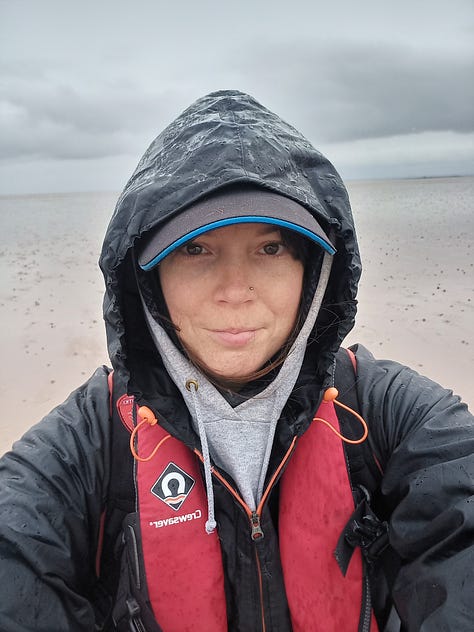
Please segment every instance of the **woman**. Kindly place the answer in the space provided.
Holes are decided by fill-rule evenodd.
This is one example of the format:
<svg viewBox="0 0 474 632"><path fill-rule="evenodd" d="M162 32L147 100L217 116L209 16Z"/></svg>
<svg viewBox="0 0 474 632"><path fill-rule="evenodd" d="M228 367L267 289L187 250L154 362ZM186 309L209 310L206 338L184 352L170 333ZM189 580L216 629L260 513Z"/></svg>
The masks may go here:
<svg viewBox="0 0 474 632"><path fill-rule="evenodd" d="M470 630L473 618L474 519L473 484L474 422L465 405L437 384L394 362L376 361L366 349L356 346L353 361L339 348L354 321L360 262L346 189L331 164L295 130L244 93L226 91L208 95L191 106L152 143L123 192L108 229L101 258L106 284L104 311L113 373L104 367L18 442L1 462L1 548L4 597L0 617L1 630L336 630ZM339 408L346 396L352 412Z"/></svg>

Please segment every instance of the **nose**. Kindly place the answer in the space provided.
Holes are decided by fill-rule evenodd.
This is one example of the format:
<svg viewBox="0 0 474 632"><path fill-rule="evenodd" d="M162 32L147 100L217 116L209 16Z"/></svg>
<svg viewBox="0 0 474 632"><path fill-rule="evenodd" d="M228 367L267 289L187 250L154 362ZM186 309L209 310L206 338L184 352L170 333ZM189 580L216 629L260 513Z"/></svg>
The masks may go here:
<svg viewBox="0 0 474 632"><path fill-rule="evenodd" d="M248 266L240 259L232 259L222 263L217 274L216 290L215 297L218 302L223 302L233 304L239 304L254 300L256 294L251 272Z"/></svg>

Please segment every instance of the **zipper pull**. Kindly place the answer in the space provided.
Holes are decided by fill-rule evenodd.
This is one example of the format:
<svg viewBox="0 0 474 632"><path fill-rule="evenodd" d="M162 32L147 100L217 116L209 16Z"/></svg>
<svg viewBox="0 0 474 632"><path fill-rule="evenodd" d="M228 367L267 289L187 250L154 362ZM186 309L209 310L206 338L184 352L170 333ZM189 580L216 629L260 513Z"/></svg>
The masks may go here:
<svg viewBox="0 0 474 632"><path fill-rule="evenodd" d="M255 510L251 515L251 528L252 526L251 536L252 540L257 541L263 539L264 534L261 528L260 521L260 517Z"/></svg>

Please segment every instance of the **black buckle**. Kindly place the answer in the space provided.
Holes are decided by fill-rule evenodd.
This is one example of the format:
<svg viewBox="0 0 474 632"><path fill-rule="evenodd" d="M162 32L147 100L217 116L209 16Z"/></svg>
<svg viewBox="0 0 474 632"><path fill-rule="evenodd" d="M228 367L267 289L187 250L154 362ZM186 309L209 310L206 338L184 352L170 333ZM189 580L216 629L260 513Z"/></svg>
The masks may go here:
<svg viewBox="0 0 474 632"><path fill-rule="evenodd" d="M365 495L359 503L343 529L335 550L335 556L339 566L344 576L346 575L347 569L355 548L359 547L366 562L370 564L374 563L387 547L389 545L388 530L388 523L379 519L372 510L369 505L367 497Z"/></svg>
<svg viewBox="0 0 474 632"><path fill-rule="evenodd" d="M367 562L373 563L386 548L389 544L388 531L388 523L385 521L380 521L376 515L372 512L371 508L367 506L365 511L361 518L354 517L348 524L349 529L345 533L345 539L352 548L359 546Z"/></svg>
<svg viewBox="0 0 474 632"><path fill-rule="evenodd" d="M139 616L141 611L140 607L138 603L135 598L131 598L126 600L126 604L128 612L129 618L133 619Z"/></svg>

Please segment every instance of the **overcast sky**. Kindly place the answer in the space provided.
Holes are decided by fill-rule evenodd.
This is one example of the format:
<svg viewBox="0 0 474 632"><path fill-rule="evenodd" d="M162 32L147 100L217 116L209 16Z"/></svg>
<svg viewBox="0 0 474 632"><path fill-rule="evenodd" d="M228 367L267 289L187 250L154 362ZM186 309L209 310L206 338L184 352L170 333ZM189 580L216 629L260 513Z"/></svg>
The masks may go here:
<svg viewBox="0 0 474 632"><path fill-rule="evenodd" d="M286 0L191 1L183 0L0 0L0 194L60 191L120 190L149 142L193 100L213 90L233 88L248 92L303 132L332 161L346 179L467 174L474 173L474 0Z"/></svg>

